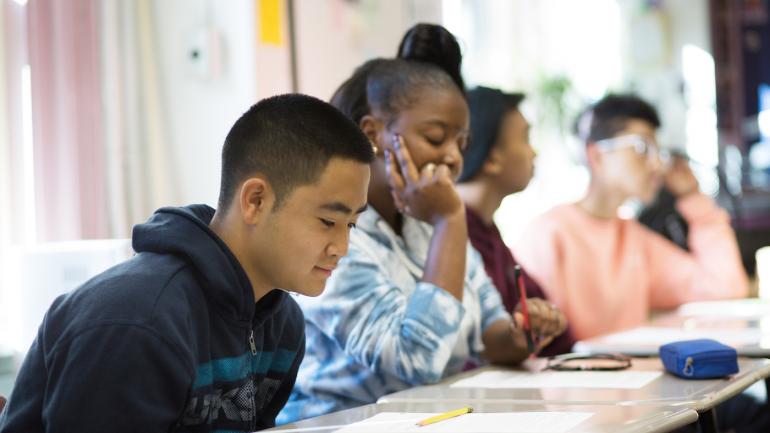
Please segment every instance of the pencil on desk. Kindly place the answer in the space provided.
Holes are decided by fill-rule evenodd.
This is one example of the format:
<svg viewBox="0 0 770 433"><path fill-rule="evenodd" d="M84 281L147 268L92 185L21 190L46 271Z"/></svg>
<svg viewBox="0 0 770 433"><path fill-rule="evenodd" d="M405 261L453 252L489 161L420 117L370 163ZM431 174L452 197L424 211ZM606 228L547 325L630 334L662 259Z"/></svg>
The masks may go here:
<svg viewBox="0 0 770 433"><path fill-rule="evenodd" d="M417 424L419 426L426 426L438 422L459 416L465 414L473 412L473 409L470 407L466 407L438 415L419 421Z"/></svg>

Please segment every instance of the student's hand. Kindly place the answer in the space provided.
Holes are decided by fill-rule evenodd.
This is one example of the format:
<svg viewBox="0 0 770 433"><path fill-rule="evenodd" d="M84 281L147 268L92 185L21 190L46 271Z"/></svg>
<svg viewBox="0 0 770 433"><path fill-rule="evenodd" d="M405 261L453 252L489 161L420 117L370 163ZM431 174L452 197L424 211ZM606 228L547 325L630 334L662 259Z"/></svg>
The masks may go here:
<svg viewBox="0 0 770 433"><path fill-rule="evenodd" d="M667 189L677 198L691 194L698 191L698 182L691 169L686 159L676 158L665 175L664 181Z"/></svg>
<svg viewBox="0 0 770 433"><path fill-rule="evenodd" d="M449 167L443 164L438 165L431 163L425 164L421 170L417 169L405 144L402 137L397 135L394 141L393 151L386 150L386 170L393 198L397 207L402 213L434 225L440 221L464 212L464 205L455 187Z"/></svg>
<svg viewBox="0 0 770 433"><path fill-rule="evenodd" d="M530 320L531 327L536 339L536 353L540 351L544 348L565 331L567 326L567 321L564 315L557 307L543 299L537 298L527 298L527 304ZM522 345L526 348L526 338L524 334L524 317L519 303L513 317L514 322L512 326L515 340L517 345Z"/></svg>

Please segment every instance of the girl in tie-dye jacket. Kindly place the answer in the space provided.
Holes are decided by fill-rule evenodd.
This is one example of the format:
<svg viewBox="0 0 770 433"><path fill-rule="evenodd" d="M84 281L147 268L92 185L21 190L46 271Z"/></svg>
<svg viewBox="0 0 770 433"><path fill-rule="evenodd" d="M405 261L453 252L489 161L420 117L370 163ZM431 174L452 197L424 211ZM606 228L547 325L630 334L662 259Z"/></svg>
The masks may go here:
<svg viewBox="0 0 770 433"><path fill-rule="evenodd" d="M378 149L369 190L369 209L360 216L350 236L350 251L338 264L320 297L298 299L305 316L307 342L305 355L292 396L277 421L283 423L377 401L381 396L417 385L433 383L478 363L516 364L528 356L524 335L504 308L497 291L486 274L479 254L469 246L464 207L453 183L462 169L462 150L467 142L469 116L459 72L459 49L452 35L439 26L419 25L410 30L402 46L402 57L420 60L425 43L445 51L447 62L435 63L400 59L377 59L362 65L336 93L331 102L356 121ZM535 331L544 337L540 347L564 330L564 317L544 301L533 299L529 307Z"/></svg>

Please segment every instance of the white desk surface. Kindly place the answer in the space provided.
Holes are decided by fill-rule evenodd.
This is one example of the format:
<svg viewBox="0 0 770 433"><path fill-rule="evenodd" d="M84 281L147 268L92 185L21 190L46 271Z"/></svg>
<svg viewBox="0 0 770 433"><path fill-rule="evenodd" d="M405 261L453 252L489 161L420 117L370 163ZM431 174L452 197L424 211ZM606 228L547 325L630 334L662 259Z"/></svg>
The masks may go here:
<svg viewBox="0 0 770 433"><path fill-rule="evenodd" d="M646 326L577 342L573 348L574 352L597 353L621 353L632 356L658 356L658 350L661 345L676 341L706 338L711 338L736 349L739 356L761 358L770 357L770 330L761 330L749 321L738 319L732 321L720 320L716 322L701 318L699 319L684 319L683 326L660 326L662 322L656 322L654 326ZM657 331L657 336L651 335ZM749 331L744 334L743 330Z"/></svg>
<svg viewBox="0 0 770 433"><path fill-rule="evenodd" d="M666 373L639 389L554 388L519 389L450 388L452 383L483 371L505 370L498 367L487 367L451 377L435 385L420 386L382 397L377 403L400 403L434 401L443 401L457 403L466 403L479 401L501 403L505 402L524 405L533 404L573 404L584 405L597 404L638 406L639 405L679 405L701 411L707 410L741 392L756 382L770 376L770 360L739 358L739 373L727 379L701 380L685 380ZM638 371L664 371L662 364L658 358L634 358L631 370ZM532 371L534 375L544 366L544 359L526 361L523 368L509 370L516 371Z"/></svg>
<svg viewBox="0 0 770 433"><path fill-rule="evenodd" d="M740 356L755 357L770 357L770 301L757 299L742 299L740 300L699 302L684 304L675 311L657 316L647 325L578 342L575 346L574 351L593 353L618 352L633 356L657 356L659 346L673 341L702 338L711 338L735 348Z"/></svg>
<svg viewBox="0 0 770 433"><path fill-rule="evenodd" d="M770 316L770 300L754 298L742 299L719 301L712 301L694 302L681 305L678 309L674 311L674 314L681 317L703 317L726 318L758 319L763 317Z"/></svg>
<svg viewBox="0 0 770 433"><path fill-rule="evenodd" d="M610 405L571 405L559 404L523 405L511 403L479 402L468 402L466 406L470 405L476 413L511 412L590 412L595 413L588 419L577 426L576 432L609 433L666 432L695 422L698 417L697 412L689 408L681 406L632 406ZM352 423L363 420L383 412L411 412L415 413L432 412L442 413L459 408L458 404L451 402L414 402L410 403L394 403L372 404L338 412L278 427L267 431L279 431L285 433L320 433L333 432ZM383 431L387 432L387 427L383 426Z"/></svg>

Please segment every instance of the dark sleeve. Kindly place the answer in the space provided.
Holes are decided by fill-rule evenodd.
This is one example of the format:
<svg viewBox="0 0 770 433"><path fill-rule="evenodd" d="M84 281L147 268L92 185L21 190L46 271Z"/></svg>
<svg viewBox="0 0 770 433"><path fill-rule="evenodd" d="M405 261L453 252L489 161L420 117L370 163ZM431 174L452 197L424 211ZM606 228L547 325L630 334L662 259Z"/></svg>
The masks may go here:
<svg viewBox="0 0 770 433"><path fill-rule="evenodd" d="M194 373L190 364L184 362L181 353L152 329L133 325L111 325L91 327L69 341L61 341L46 360L48 376L42 407L42 418L47 432L147 432L169 432L183 412Z"/></svg>
<svg viewBox="0 0 770 433"><path fill-rule="evenodd" d="M562 334L557 337L538 354L545 357L558 355L571 352L573 347L576 342L574 335L572 333L571 328L568 323L566 330Z"/></svg>
<svg viewBox="0 0 770 433"><path fill-rule="evenodd" d="M31 346L25 357L18 375L11 395L4 410L0 414L0 433L34 431L44 431L41 419L41 409L46 378L41 346L39 342L39 335Z"/></svg>
<svg viewBox="0 0 770 433"><path fill-rule="evenodd" d="M642 224L671 241L686 251L689 251L688 236L689 229L688 224L684 217L680 214L676 207L677 198L664 187L660 190L655 202L644 208L638 217L638 221Z"/></svg>
<svg viewBox="0 0 770 433"><path fill-rule="evenodd" d="M304 357L305 346L304 319L303 325L300 343L296 356L290 368L284 377L274 396L270 402L270 406L263 411L262 419L257 420L257 429L260 430L274 427L276 418L288 400L292 392L300 365Z"/></svg>

